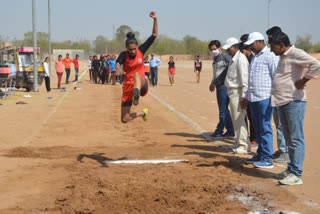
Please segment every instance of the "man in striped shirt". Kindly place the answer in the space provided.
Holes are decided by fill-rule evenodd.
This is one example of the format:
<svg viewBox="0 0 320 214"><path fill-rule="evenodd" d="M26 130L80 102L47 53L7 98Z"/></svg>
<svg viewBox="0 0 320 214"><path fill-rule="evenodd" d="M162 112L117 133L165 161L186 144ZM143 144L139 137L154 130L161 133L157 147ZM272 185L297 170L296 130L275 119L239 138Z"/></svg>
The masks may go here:
<svg viewBox="0 0 320 214"><path fill-rule="evenodd" d="M273 133L271 123L273 109L270 104L271 99L272 81L274 75L275 75L278 59L265 44L263 35L258 32L253 32L248 36L248 41L243 44L248 45L255 54L250 64L249 69L248 89L246 95L241 101L242 107L246 108L248 104L250 107L253 124L256 130L258 145L257 156L246 160L249 163L253 163L256 167L263 168L273 168L272 153L273 155Z"/></svg>

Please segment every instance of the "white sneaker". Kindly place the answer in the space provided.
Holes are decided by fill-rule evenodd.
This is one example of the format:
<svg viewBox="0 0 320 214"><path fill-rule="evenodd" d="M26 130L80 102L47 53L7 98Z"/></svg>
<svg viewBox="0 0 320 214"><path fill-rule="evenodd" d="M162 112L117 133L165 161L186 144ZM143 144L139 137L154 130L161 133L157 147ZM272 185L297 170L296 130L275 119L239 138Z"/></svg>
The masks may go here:
<svg viewBox="0 0 320 214"><path fill-rule="evenodd" d="M290 174L281 180L277 181L280 183L278 184L287 185L301 185L303 184L302 179L291 173Z"/></svg>
<svg viewBox="0 0 320 214"><path fill-rule="evenodd" d="M236 154L247 154L248 153L248 149L244 147L240 147L233 149L233 152Z"/></svg>

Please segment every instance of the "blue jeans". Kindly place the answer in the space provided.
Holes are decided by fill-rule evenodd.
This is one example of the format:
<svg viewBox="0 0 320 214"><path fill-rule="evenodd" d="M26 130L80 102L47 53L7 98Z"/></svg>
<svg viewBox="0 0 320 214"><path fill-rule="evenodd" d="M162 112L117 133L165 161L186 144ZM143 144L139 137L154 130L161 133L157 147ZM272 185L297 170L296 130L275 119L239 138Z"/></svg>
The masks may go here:
<svg viewBox="0 0 320 214"><path fill-rule="evenodd" d="M303 126L306 106L306 102L300 101L293 101L285 105L279 107L279 111L280 119L282 124L284 136L287 144L290 159L290 163L288 165L288 170L292 173L299 177L303 176L302 175L302 168L305 155L305 146Z"/></svg>
<svg viewBox="0 0 320 214"><path fill-rule="evenodd" d="M258 151L257 149L258 156L260 160L265 161L272 162L273 146L273 133L271 123L273 108L270 104L271 99L270 98L256 102L249 102L250 112L251 110L251 116L254 128L256 132L256 136L258 145Z"/></svg>
<svg viewBox="0 0 320 214"><path fill-rule="evenodd" d="M279 107L275 107L273 111L273 119L276 127L277 133L277 142L278 150L283 153L288 153L288 148L286 144L285 137L284 139L282 124L280 120L279 109Z"/></svg>
<svg viewBox="0 0 320 214"><path fill-rule="evenodd" d="M231 117L230 112L228 107L229 103L228 91L227 88L223 88L221 89L217 89L216 91L216 95L218 104L219 112L219 122L216 128L216 129L215 133L222 134L223 134L224 128L226 128L228 134L229 133L234 134L234 131Z"/></svg>
<svg viewBox="0 0 320 214"><path fill-rule="evenodd" d="M151 82L153 86L156 86L158 81L158 67L152 67L150 68L151 74Z"/></svg>

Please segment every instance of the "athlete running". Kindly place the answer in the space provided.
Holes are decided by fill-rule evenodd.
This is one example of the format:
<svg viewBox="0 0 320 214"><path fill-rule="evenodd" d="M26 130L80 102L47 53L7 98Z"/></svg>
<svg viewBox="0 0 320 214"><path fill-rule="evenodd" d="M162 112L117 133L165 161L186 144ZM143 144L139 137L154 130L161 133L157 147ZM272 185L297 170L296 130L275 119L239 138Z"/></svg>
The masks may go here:
<svg viewBox="0 0 320 214"><path fill-rule="evenodd" d="M126 45L127 51L122 52L119 56L117 60L116 67L117 72L124 75L123 90L123 94L121 108L121 122L126 123L138 117L142 117L145 122L148 117L148 110L147 108L140 112L130 113L131 108L132 104L136 106L139 104L139 100L140 96L145 96L148 91L148 79L145 75L144 59L143 56L150 46L151 46L158 34L158 26L157 17L155 12L151 12L150 17L154 19L152 35L148 38L146 42L139 46L134 34L130 32L127 35ZM121 65L123 65L123 69L122 71Z"/></svg>

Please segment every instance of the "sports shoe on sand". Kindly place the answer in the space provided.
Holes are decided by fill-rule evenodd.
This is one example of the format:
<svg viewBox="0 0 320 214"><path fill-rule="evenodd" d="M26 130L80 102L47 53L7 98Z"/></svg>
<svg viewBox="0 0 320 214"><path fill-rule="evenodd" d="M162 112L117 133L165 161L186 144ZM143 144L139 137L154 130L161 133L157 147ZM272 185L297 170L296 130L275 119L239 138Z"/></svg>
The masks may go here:
<svg viewBox="0 0 320 214"><path fill-rule="evenodd" d="M272 159L275 159L279 157L280 155L280 154L284 153L279 150L275 152L274 151Z"/></svg>
<svg viewBox="0 0 320 214"><path fill-rule="evenodd" d="M257 155L251 158L245 159L245 161L246 163L253 164L260 161L260 157Z"/></svg>
<svg viewBox="0 0 320 214"><path fill-rule="evenodd" d="M248 149L244 147L238 147L234 149L233 148L233 152L236 154L247 154L248 153Z"/></svg>
<svg viewBox="0 0 320 214"><path fill-rule="evenodd" d="M258 168L273 168L274 166L273 167L273 162L271 161L266 161L260 160L262 161L257 162L256 161L253 165Z"/></svg>
<svg viewBox="0 0 320 214"><path fill-rule="evenodd" d="M144 112L144 116L142 116L142 118L145 122L148 118L148 108L146 108L142 111Z"/></svg>
<svg viewBox="0 0 320 214"><path fill-rule="evenodd" d="M280 183L278 184L287 185L301 185L303 184L302 179L291 173L290 174L281 180L277 181Z"/></svg>
<svg viewBox="0 0 320 214"><path fill-rule="evenodd" d="M234 132L227 132L223 134L223 137L226 139L231 139L235 138L235 136Z"/></svg>
<svg viewBox="0 0 320 214"><path fill-rule="evenodd" d="M140 94L140 90L138 88L134 88L133 91L133 105L137 106L139 103Z"/></svg>
<svg viewBox="0 0 320 214"><path fill-rule="evenodd" d="M209 136L212 138L215 139L222 139L223 138L223 134L218 132L215 132Z"/></svg>

